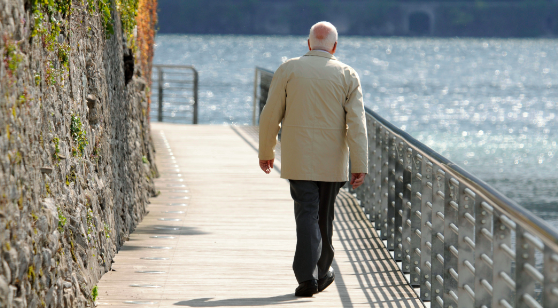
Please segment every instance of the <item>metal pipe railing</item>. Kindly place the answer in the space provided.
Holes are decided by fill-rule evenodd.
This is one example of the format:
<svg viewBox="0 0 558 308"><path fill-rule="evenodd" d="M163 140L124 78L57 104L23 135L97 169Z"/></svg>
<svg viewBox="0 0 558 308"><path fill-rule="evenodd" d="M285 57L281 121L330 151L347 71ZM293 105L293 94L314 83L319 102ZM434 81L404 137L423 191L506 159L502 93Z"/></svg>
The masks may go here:
<svg viewBox="0 0 558 308"><path fill-rule="evenodd" d="M395 260L402 262L402 270L410 275L410 284L420 289L420 300L431 302L431 307L558 307L558 231L544 221L477 178L429 148L367 108L366 110L368 128L370 171L364 185L354 191L363 208L387 242L387 248L394 251ZM536 264L536 254L543 255L542 264Z"/></svg>
<svg viewBox="0 0 558 308"><path fill-rule="evenodd" d="M164 107L165 95L168 91L167 97L182 98L187 98L192 97L192 124L198 124L198 78L199 80L198 71L193 66L187 65L155 65L153 67L157 73L157 120L162 123L164 119ZM192 96L184 96L183 94L187 92L191 88ZM173 101L173 103L182 104L185 102ZM166 79L165 75L171 76L170 79ZM165 86L166 82L170 85ZM191 76L187 72L191 72ZM183 117L175 117L178 118L185 118ZM188 101L187 104L191 104Z"/></svg>

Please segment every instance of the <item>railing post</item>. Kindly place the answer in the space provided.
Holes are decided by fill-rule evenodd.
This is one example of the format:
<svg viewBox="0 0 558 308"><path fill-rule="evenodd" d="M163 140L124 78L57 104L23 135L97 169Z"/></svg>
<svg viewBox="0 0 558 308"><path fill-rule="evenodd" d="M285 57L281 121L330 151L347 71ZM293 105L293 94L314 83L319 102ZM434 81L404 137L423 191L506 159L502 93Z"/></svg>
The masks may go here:
<svg viewBox="0 0 558 308"><path fill-rule="evenodd" d="M375 187L374 189L375 181L374 171L375 169L374 165L375 147L375 120L369 115L365 115L366 118L368 145L368 167L369 165L368 173L362 186L362 189L358 190L360 201L361 199L361 204L368 219L373 221L374 217L373 212Z"/></svg>
<svg viewBox="0 0 558 308"><path fill-rule="evenodd" d="M256 126L256 119L258 96L257 98L258 79L258 69L256 66L255 70L254 79L253 99L253 106L252 125L255 126Z"/></svg>
<svg viewBox="0 0 558 308"><path fill-rule="evenodd" d="M468 189L465 184L460 182L458 186L459 192L459 197L458 218L457 220L459 229L458 238L458 251L459 251L457 271L459 275L458 286L459 307L475 307L475 293L477 290L475 287L475 275L478 271L475 266L477 265L475 261L475 251L481 251L485 246L478 247L475 234L475 194ZM480 218L482 223L490 225L489 215L486 212L484 216ZM489 226L488 230L492 230ZM491 249L489 244L488 249Z"/></svg>
<svg viewBox="0 0 558 308"><path fill-rule="evenodd" d="M199 107L198 94L198 73L196 69L194 68L192 68L194 75L193 89L194 93L194 109L193 120L193 124L198 124L198 111Z"/></svg>
<svg viewBox="0 0 558 308"><path fill-rule="evenodd" d="M420 223L421 237L420 281L421 289L420 298L429 302L432 298L432 237L433 231L432 218L433 178L433 164L423 157L413 165L413 181L417 181L417 192L421 192L420 204L421 214L421 225ZM412 156L419 156L418 152ZM413 186L413 193L415 191ZM415 168L417 171L415 174Z"/></svg>
<svg viewBox="0 0 558 308"><path fill-rule="evenodd" d="M527 269L530 266L535 268L535 247L528 241L525 229L521 225L516 225L516 265L515 272L516 294L516 308L531 308L528 297L536 298L535 291L536 280L532 276Z"/></svg>
<svg viewBox="0 0 558 308"><path fill-rule="evenodd" d="M388 215L388 190L389 178L388 180L389 172L389 158L390 154L389 149L390 142L389 141L389 133L386 129L382 129L382 142L381 165L381 205L380 212L381 218L380 222L381 234L381 240L388 240L388 219L390 219Z"/></svg>
<svg viewBox="0 0 558 308"><path fill-rule="evenodd" d="M470 213L475 219L475 248L474 252L475 256L475 272L474 276L475 286L475 307L490 307L492 302L491 298L494 291L493 276L494 261L493 250L493 243L496 243L495 236L495 228L493 228L494 214L494 209L480 197L470 190L465 189L463 199L464 204L470 204L474 201L474 213Z"/></svg>
<svg viewBox="0 0 558 308"><path fill-rule="evenodd" d="M420 227L421 219L416 215L422 215L421 211L422 193L422 170L423 165L422 162L424 158L420 154L411 152L412 161L410 201L407 207L410 205L410 235L408 239L409 241L409 263L411 268L410 275L411 286L419 286L420 282L420 278L422 274L422 270L420 264L422 252L421 242L422 234Z"/></svg>
<svg viewBox="0 0 558 308"><path fill-rule="evenodd" d="M547 245L545 245L544 252L544 271L543 298L543 307L558 307L558 255L551 250Z"/></svg>
<svg viewBox="0 0 558 308"><path fill-rule="evenodd" d="M376 154L374 160L374 175L376 180L374 184L374 212L375 230L382 230L383 219L382 210L382 181L383 183L382 172L383 167L382 164L383 143L382 132L383 134L382 126L377 124L376 127L376 146L375 150ZM377 121L374 123L378 123Z"/></svg>
<svg viewBox="0 0 558 308"><path fill-rule="evenodd" d="M503 222L510 220L499 211L494 209L493 216L493 274L492 285L493 289L492 294L492 308L509 308L514 304L513 293L515 290L515 281L513 281L511 261L515 261L515 253L511 247L511 233L516 230Z"/></svg>
<svg viewBox="0 0 558 308"><path fill-rule="evenodd" d="M158 78L158 121L161 122L163 121L163 73L162 68L158 67L157 66Z"/></svg>
<svg viewBox="0 0 558 308"><path fill-rule="evenodd" d="M459 182L453 178L450 174L446 172L446 177L444 195L444 258L444 307L453 308L457 307L458 303L457 287L458 283L458 262L459 258L458 253L458 228L456 224L458 220L458 210L459 190Z"/></svg>
<svg viewBox="0 0 558 308"><path fill-rule="evenodd" d="M394 256L396 261L402 261L403 257L403 243L405 240L403 237L403 228L409 228L407 221L403 219L404 215L403 203L403 192L404 186L403 182L404 158L404 144L401 139L394 139L394 152L395 156L394 158L395 162L394 177L394 225Z"/></svg>
<svg viewBox="0 0 558 308"><path fill-rule="evenodd" d="M433 223L432 233L432 297L431 308L444 308L444 205L445 173L438 165L433 165L433 173L434 177L433 192L432 225Z"/></svg>
<svg viewBox="0 0 558 308"><path fill-rule="evenodd" d="M403 211L402 239L402 251L403 255L402 260L402 269L404 273L411 273L411 256L413 252L411 248L411 233L414 226L408 224L408 221L412 221L411 219L413 214L412 211L411 201L412 197L413 173L413 153L412 149L405 145L403 160L404 161L403 168L403 180L402 187L403 191L402 195L403 199L401 200Z"/></svg>
<svg viewBox="0 0 558 308"><path fill-rule="evenodd" d="M395 234L395 162L396 158L395 141L396 138L390 133L386 133L386 140L389 144L387 161L388 163L387 177L388 181L387 186L388 199L387 204L387 243L388 250L394 250Z"/></svg>

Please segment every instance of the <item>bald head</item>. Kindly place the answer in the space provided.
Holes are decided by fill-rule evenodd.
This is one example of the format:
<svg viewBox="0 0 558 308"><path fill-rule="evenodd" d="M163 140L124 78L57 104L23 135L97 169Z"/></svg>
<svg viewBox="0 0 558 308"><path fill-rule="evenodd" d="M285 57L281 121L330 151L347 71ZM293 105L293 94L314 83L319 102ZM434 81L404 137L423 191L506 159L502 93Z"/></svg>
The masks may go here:
<svg viewBox="0 0 558 308"><path fill-rule="evenodd" d="M338 33L336 29L332 24L328 22L323 21L318 23L317 23L311 27L308 41L310 50L314 50L317 49L327 51L334 54L336 45L338 38Z"/></svg>

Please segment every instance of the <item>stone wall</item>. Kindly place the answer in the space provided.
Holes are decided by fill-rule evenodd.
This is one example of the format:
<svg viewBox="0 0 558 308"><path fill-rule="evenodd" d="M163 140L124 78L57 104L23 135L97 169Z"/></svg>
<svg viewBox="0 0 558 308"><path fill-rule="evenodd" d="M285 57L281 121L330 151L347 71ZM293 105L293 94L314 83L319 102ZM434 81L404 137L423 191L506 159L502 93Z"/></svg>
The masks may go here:
<svg viewBox="0 0 558 308"><path fill-rule="evenodd" d="M145 213L149 197L155 193L152 178L157 176L148 120L148 79L142 73L141 57L147 57L136 46L137 40L152 41L138 36L133 21L138 0L120 0L118 5L127 4L131 7L118 7L112 0L0 0L0 161L0 307L91 307L96 293L96 283L104 273L110 270L113 257ZM157 3L153 0L139 0L140 10L142 2Z"/></svg>

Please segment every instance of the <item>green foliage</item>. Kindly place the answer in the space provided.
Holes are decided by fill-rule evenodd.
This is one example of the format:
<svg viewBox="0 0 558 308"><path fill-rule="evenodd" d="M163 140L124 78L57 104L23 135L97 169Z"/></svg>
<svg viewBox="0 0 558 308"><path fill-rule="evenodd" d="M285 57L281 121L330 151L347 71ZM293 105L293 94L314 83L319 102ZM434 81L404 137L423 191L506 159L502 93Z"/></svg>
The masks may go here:
<svg viewBox="0 0 558 308"><path fill-rule="evenodd" d="M21 106L23 104L27 101L27 97L25 93L24 93L20 95L17 100L17 106Z"/></svg>
<svg viewBox="0 0 558 308"><path fill-rule="evenodd" d="M23 56L19 51L17 46L15 42L7 41L6 44L4 57L7 64L7 67L11 74L15 74L17 69L19 65L23 60Z"/></svg>
<svg viewBox="0 0 558 308"><path fill-rule="evenodd" d="M36 73L34 76L34 78L36 86L39 86L40 85L41 77L39 73Z"/></svg>
<svg viewBox="0 0 558 308"><path fill-rule="evenodd" d="M108 239L110 238L110 229L109 225L105 223L104 226L105 237Z"/></svg>
<svg viewBox="0 0 558 308"><path fill-rule="evenodd" d="M114 30L113 21L111 14L110 5L110 0L99 0L99 10L101 14L103 19L103 23L107 37L110 37L110 35L114 34Z"/></svg>
<svg viewBox="0 0 558 308"><path fill-rule="evenodd" d="M36 276L35 272L34 271L34 267L32 264L30 267L29 265L28 272L28 278L32 283L35 280Z"/></svg>
<svg viewBox="0 0 558 308"><path fill-rule="evenodd" d="M120 14L122 26L122 28L129 45L135 46L134 41L133 43L134 37L134 30L136 26L136 17L138 12L138 8L139 0L116 0L117 8Z"/></svg>
<svg viewBox="0 0 558 308"><path fill-rule="evenodd" d="M93 301L97 301L96 300L98 296L98 287L96 286L95 285L92 289L92 295Z"/></svg>
<svg viewBox="0 0 558 308"><path fill-rule="evenodd" d="M146 156L142 156L142 159L143 163L147 164L149 162Z"/></svg>
<svg viewBox="0 0 558 308"><path fill-rule="evenodd" d="M70 186L70 182L74 182L76 179L75 168L73 165L70 169L70 171L66 176L66 185Z"/></svg>
<svg viewBox="0 0 558 308"><path fill-rule="evenodd" d="M44 46L47 50L56 54L62 66L67 69L69 62L69 54L70 48L68 44L59 42L62 31L67 26L67 22L57 19L59 15L66 16L71 14L72 0L32 0L32 13L34 21L34 25L32 31L32 37L38 36L42 38ZM60 72L54 68L54 65L49 61L47 65L47 72L46 76L47 84L51 85L56 84L56 79L60 76ZM35 84L40 85L40 74L35 74Z"/></svg>
<svg viewBox="0 0 558 308"><path fill-rule="evenodd" d="M71 118L70 132L73 140L76 144L77 148L75 147L72 148L72 156L83 156L85 148L88 144L88 141L86 136L86 132L83 127L81 120L78 116L72 115Z"/></svg>
<svg viewBox="0 0 558 308"><path fill-rule="evenodd" d="M65 68L68 68L69 62L69 56L70 48L69 44L60 44L59 47L58 52L58 56L59 60L61 63Z"/></svg>
<svg viewBox="0 0 558 308"><path fill-rule="evenodd" d="M54 137L53 140L53 142L55 146L55 150L53 156L54 159L59 161L60 159L59 155L60 151L59 144L59 139L58 137Z"/></svg>
<svg viewBox="0 0 558 308"><path fill-rule="evenodd" d="M91 209L88 209L87 216L86 221L87 219L87 224L88 228L87 233L89 236L92 232L93 234L93 229L95 225L94 224L93 217L93 213Z"/></svg>
<svg viewBox="0 0 558 308"><path fill-rule="evenodd" d="M64 216L62 211L60 207L58 207L58 219L59 217L58 228L59 232L62 233L64 232L64 226L66 225L67 221L66 217Z"/></svg>
<svg viewBox="0 0 558 308"><path fill-rule="evenodd" d="M47 61L46 70L46 83L49 85L55 85L58 77L59 77L60 73L59 71L55 69L54 65L51 61Z"/></svg>
<svg viewBox="0 0 558 308"><path fill-rule="evenodd" d="M87 8L90 14L97 12L101 15L106 36L108 39L114 32L114 22L111 13L111 0L87 0ZM95 4L97 1L97 5Z"/></svg>

